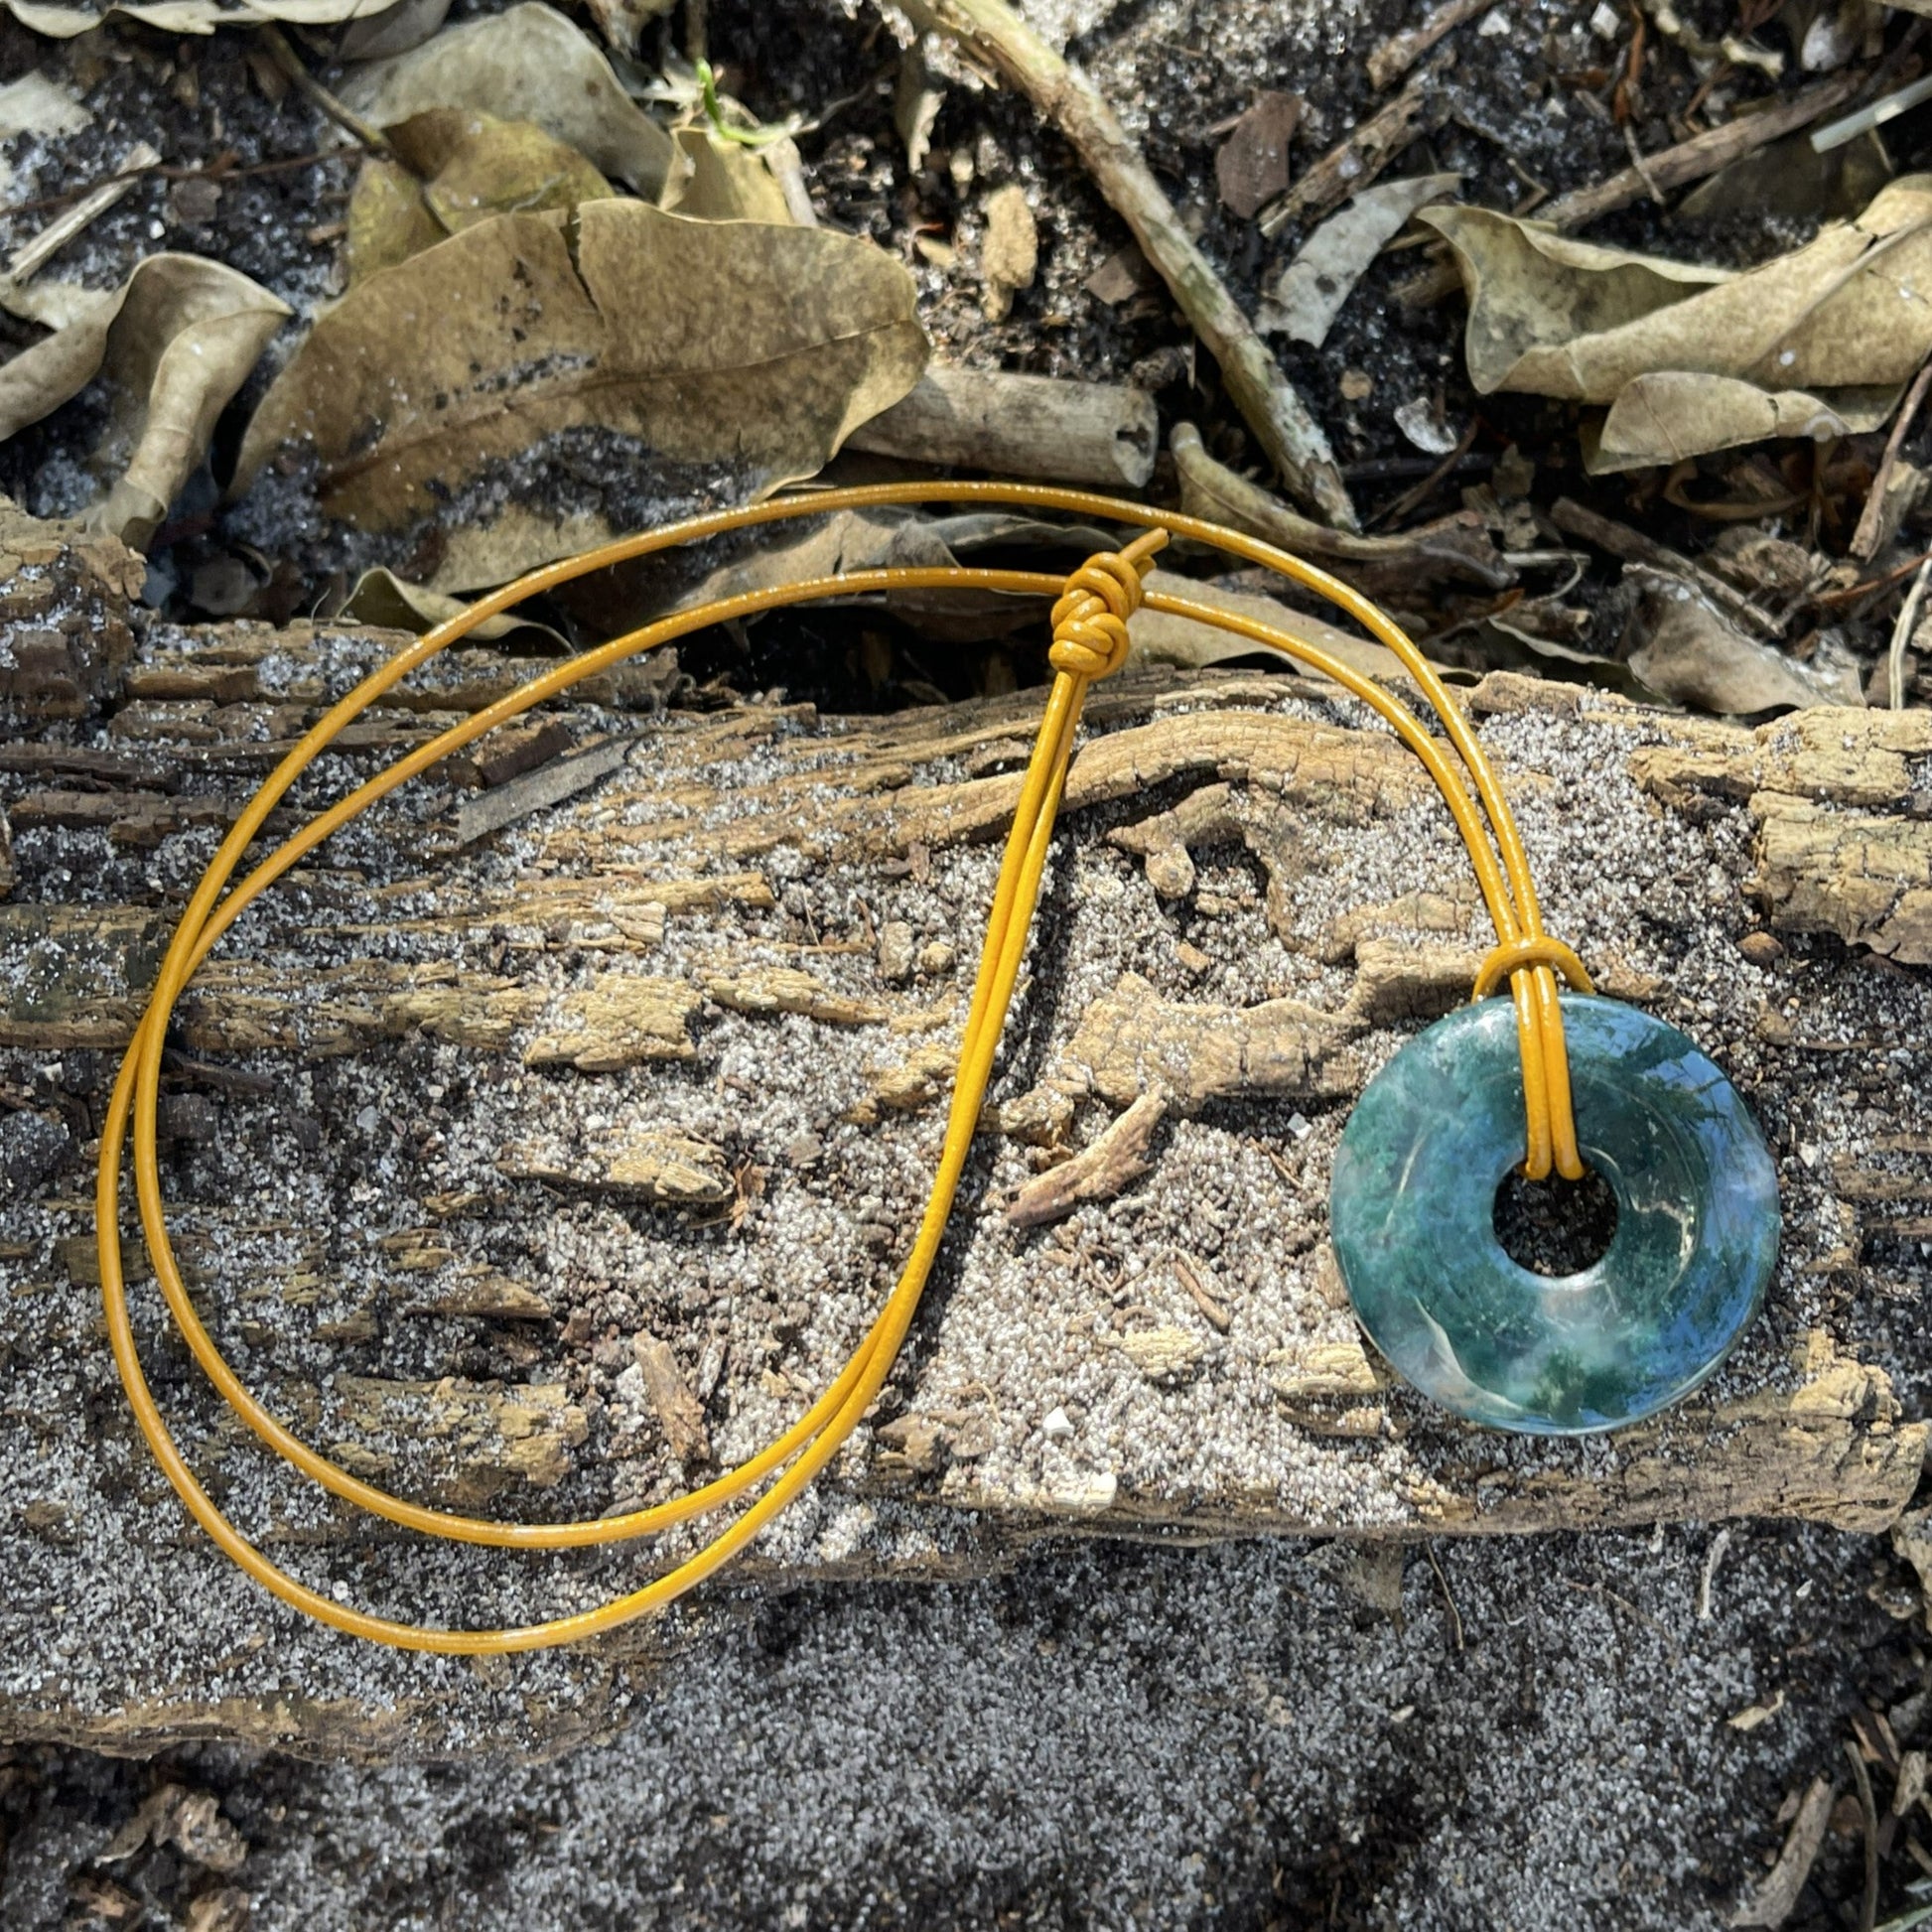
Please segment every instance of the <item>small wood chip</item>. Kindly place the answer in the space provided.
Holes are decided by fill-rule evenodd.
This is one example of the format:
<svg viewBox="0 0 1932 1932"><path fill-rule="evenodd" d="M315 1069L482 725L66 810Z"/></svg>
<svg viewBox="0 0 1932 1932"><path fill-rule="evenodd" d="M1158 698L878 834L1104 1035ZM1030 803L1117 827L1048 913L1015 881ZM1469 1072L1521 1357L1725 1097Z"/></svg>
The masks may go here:
<svg viewBox="0 0 1932 1932"><path fill-rule="evenodd" d="M990 322L1004 321L1011 311L1015 292L1032 287L1037 268L1038 245L1036 224L1022 188L1011 184L989 196L986 206L986 229L981 250L982 275L985 286L982 307Z"/></svg>
<svg viewBox="0 0 1932 1932"><path fill-rule="evenodd" d="M1819 1775L1808 1786L1777 1861L1751 1897L1729 1921L1733 1927L1778 1927L1792 1911L1824 1842L1831 1819L1834 1795L1830 1781Z"/></svg>
<svg viewBox="0 0 1932 1932"><path fill-rule="evenodd" d="M667 1342L642 1330L632 1337L632 1352L641 1373L647 1397L674 1453L685 1463L711 1460L711 1450L704 1423L704 1410L683 1379L675 1354Z"/></svg>
<svg viewBox="0 0 1932 1932"><path fill-rule="evenodd" d="M1142 1095L1085 1150L1024 1184L1006 1212L1010 1226L1036 1226L1065 1217L1083 1202L1112 1199L1152 1168L1147 1150L1168 1109L1167 1096L1159 1090Z"/></svg>

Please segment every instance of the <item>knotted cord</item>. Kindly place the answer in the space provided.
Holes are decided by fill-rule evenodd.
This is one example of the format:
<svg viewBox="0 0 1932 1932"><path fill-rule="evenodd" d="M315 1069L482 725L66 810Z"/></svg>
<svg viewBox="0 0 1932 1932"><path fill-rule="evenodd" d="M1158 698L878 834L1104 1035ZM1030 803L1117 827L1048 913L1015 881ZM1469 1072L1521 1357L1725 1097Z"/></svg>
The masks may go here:
<svg viewBox="0 0 1932 1932"><path fill-rule="evenodd" d="M586 1639L668 1603L742 1551L825 1466L859 1424L889 1376L936 1258L985 1096L1035 908L1086 691L1126 662L1129 618L1142 607L1215 626L1308 664L1371 707L1421 759L1444 796L1469 854L1498 940L1477 974L1477 998L1509 979L1518 1025L1526 1108L1526 1173L1582 1175L1555 976L1591 990L1576 954L1544 933L1521 839L1492 766L1435 670L1396 624L1347 585L1263 541L1199 520L1082 491L999 483L845 487L715 513L623 538L528 574L437 626L360 682L300 739L239 815L190 898L116 1081L101 1141L95 1205L103 1300L112 1350L139 1428L192 1515L232 1561L280 1599L331 1627L395 1646L447 1654L501 1654ZM800 1419L758 1454L685 1496L620 1515L554 1525L497 1522L409 1503L353 1475L297 1439L241 1385L193 1305L171 1245L159 1172L157 1110L166 1030L183 989L244 908L330 836L410 778L541 702L636 654L711 625L828 597L892 590L963 588L1058 597L1052 609L1051 685L1007 841L966 1025L937 1171L915 1240L894 1291L840 1374ZM937 499L1032 507L1145 526L1143 535L1059 580L1036 572L899 566L845 573L725 598L660 620L563 662L404 756L310 820L221 897L268 816L304 772L355 719L426 661L520 601L601 568L727 531L830 510L914 504ZM433 1537L515 1550L550 1550L615 1544L665 1530L762 1489L708 1544L644 1586L586 1612L504 1630L435 1628L365 1613L309 1587L264 1556L218 1508L183 1457L150 1391L132 1334L120 1225L120 1175L130 1128L141 1226L163 1298L187 1344L222 1398L271 1449L326 1490L383 1519ZM1144 585L1151 559L1173 535L1190 538L1274 571L1333 603L1395 653L1428 700L1463 769L1393 693L1291 631Z"/></svg>

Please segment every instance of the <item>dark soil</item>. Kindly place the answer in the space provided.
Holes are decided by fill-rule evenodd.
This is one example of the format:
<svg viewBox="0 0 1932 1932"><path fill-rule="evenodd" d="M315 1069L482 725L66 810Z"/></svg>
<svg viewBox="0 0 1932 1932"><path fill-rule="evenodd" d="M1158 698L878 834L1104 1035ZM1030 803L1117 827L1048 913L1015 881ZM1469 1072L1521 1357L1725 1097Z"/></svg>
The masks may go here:
<svg viewBox="0 0 1932 1932"><path fill-rule="evenodd" d="M197 1898L232 1885L253 1897L253 1925L278 1928L581 1927L1178 1927L1514 1932L1716 1932L1779 1847L1781 1810L1818 1774L1836 1783L1843 1802L1788 1932L1855 1926L1863 1888L1863 1833L1842 1738L1926 1740L1931 1673L1899 1568L1862 1538L1761 1527L1417 1548L1277 1543L1181 1552L1124 1547L1042 1552L1007 1580L917 1590L814 1590L750 1607L737 1630L684 1661L615 1739L551 1763L325 1767L209 1746L131 1764L35 1747L0 1753L0 1912L20 1932L88 1922L82 1904L115 1887L124 1923L183 1924ZM148 1794L171 1781L212 1795L249 1847L240 1869L216 1875L163 1846L106 1863L100 1852ZM1891 1773L1874 1763L1886 1913L1910 1906L1920 1869L1902 1851L1912 1825L1888 1818Z"/></svg>
<svg viewBox="0 0 1932 1932"><path fill-rule="evenodd" d="M1167 426L1191 419L1224 462L1257 469L1254 445L1170 297L1157 287L1112 307L1085 287L1094 269L1131 240L1065 144L1010 93L949 87L922 167L911 173L891 116L897 45L870 9L723 0L709 10L708 46L731 90L762 116L817 118L799 140L815 205L826 222L871 237L909 265L936 352L951 360L1152 387ZM77 85L95 125L67 141L12 141L15 201L28 205L107 174L138 132L161 149L168 172L216 169L222 186L210 214L167 173L148 178L59 258L58 273L108 287L157 246L207 254L251 275L306 316L340 290L340 227L354 170L329 123L297 92L267 99L238 33L179 39L121 20L99 35L51 46L0 18L0 82L39 67ZM1213 176L1220 126L1262 88L1292 89L1308 103L1293 152L1301 168L1376 105L1360 55L1414 12L1399 0L1362 0L1313 14L1145 0L1113 9L1073 50L1121 106L1157 173L1238 298L1251 310L1304 237L1292 227L1270 241L1219 204ZM1323 424L1369 522L1441 466L1397 429L1395 409L1420 397L1475 433L1469 450L1401 520L1443 513L1513 445L1535 459L1534 504L1576 495L1695 554L1723 528L1662 499L1663 473L1596 482L1583 476L1574 410L1524 397L1472 395L1460 360L1461 298L1416 305L1401 294L1427 256L1397 249L1373 266L1319 352L1277 339L1272 345ZM1452 36L1448 120L1394 163L1393 172L1459 171L1466 200L1508 208L1599 179L1628 165L1623 136L1604 107L1620 57L1586 28L1583 8L1530 5L1506 34L1467 28ZM245 417L300 334L288 328L223 418L211 458L152 546L151 599L169 617L238 614L196 605L198 569L238 558L261 586L242 616L329 610L371 562L422 577L435 567L434 527L375 541L326 525L300 480L269 476L238 505L221 501ZM870 708L925 700L933 681L907 669L852 689L853 624L772 621L782 679L748 667L742 640L704 639L685 653L696 676ZM587 462L575 447L539 451L489 487L555 510L603 508L619 525L705 499L683 486L611 491L614 475L650 473L650 452L620 447ZM85 463L100 424L99 396L88 392L0 448L0 487L41 514L69 511L95 488ZM1773 214L1701 223L1642 205L1593 225L1591 239L1745 266L1806 239L1817 223ZM983 318L974 272L985 193L1008 180L1026 185L1040 226L1041 272L1000 325ZM1776 447L1785 482L1812 496L1824 549L1844 544L1880 439ZM1655 34L1629 130L1645 153L1680 140L1698 79L1683 57ZM1628 614L1603 563L1571 596L1594 616L1588 648L1615 651ZM1901 173L1932 148L1932 107L1888 124L1883 138ZM1875 662L1896 597L1841 628L1842 641ZM1714 39L1733 25L1725 0L1696 0L1678 11L1692 29ZM960 266L936 268L913 245L923 237L953 243ZM5 246L18 245L46 215L34 207L0 227ZM1739 98L1777 89L1745 69L1725 80ZM305 39L322 78L334 78L327 32ZM983 665L938 684L952 696L987 684ZM0 345L26 344L34 328L0 317ZM1471 614L1467 598L1438 611L1438 629ZM1907 444L1908 457L1932 449L1931 427ZM1722 492L1691 478L1673 495ZM1731 466L1716 457L1696 467L1716 479ZM1151 493L1173 491L1164 465ZM452 18L488 9L461 0Z"/></svg>

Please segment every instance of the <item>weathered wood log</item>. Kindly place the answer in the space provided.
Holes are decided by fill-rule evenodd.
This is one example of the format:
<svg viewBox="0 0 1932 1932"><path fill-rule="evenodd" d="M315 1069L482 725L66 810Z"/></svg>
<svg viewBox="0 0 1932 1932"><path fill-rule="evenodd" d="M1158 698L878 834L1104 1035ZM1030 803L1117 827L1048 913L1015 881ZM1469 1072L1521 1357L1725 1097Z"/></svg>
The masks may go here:
<svg viewBox="0 0 1932 1932"><path fill-rule="evenodd" d="M1159 448L1159 416L1151 396L1129 385L1082 382L998 371L978 371L940 365L931 367L901 401L859 427L847 441L853 449L919 463L982 470L997 476L1139 489L1150 480Z"/></svg>
<svg viewBox="0 0 1932 1932"><path fill-rule="evenodd" d="M734 1576L750 1591L837 1576L971 1576L1049 1536L1435 1535L1774 1514L1875 1530L1909 1499L1926 1451L1923 1242L1932 1238L1932 896L1919 812L1932 759L1932 714L1808 712L1753 733L1500 675L1467 698L1519 805L1551 920L1613 991L1685 1025L1755 1106L1781 1167L1785 1247L1768 1311L1709 1389L1661 1422L1592 1444L1514 1442L1458 1426L1394 1384L1359 1339L1323 1240L1328 1163L1352 1096L1417 1025L1462 999L1485 940L1463 857L1420 767L1357 711L1294 675L1157 673L1095 690L1024 990L940 1274L874 1423ZM922 1203L983 915L1038 694L862 720L759 704L701 715L623 709L655 687L615 677L558 718L573 743L619 748L587 789L541 790L481 840L459 836L465 792L432 779L386 803L244 918L180 1006L160 1120L175 1237L192 1288L240 1371L306 1437L402 1491L517 1514L590 1514L659 1496L766 1442L832 1377L890 1285ZM633 1680L734 1591L585 1654L516 1664L514 1715L471 1672L373 1652L286 1618L191 1529L130 1426L99 1324L88 1170L116 1054L208 842L297 730L395 638L330 624L151 630L85 699L95 712L0 747L18 878L0 912L0 1730L134 1748L193 1733L370 1751L485 1737L558 1742L599 1728ZM134 1240L137 1320L162 1398L193 1457L250 1530L305 1574L411 1616L513 1622L648 1575L644 1552L544 1561L409 1545L271 1472L166 1333ZM372 716L288 807L290 817L517 676L512 659L475 650ZM1151 1093L1162 1113L1132 1160L1090 1159L1047 1227L1015 1226L1009 1205Z"/></svg>

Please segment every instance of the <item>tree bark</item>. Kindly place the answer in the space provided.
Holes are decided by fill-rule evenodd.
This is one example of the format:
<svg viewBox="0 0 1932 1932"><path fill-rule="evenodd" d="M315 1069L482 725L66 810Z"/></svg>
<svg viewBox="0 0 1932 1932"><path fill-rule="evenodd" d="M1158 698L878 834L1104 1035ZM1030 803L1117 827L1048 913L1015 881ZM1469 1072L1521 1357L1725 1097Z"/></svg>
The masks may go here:
<svg viewBox="0 0 1932 1932"><path fill-rule="evenodd" d="M1754 733L1500 674L1468 695L1536 854L1551 928L1576 942L1603 986L1681 1024L1727 1069L1763 1122L1784 1185L1785 1251L1767 1311L1712 1385L1662 1421L1592 1444L1511 1442L1459 1426L1393 1382L1359 1338L1323 1238L1329 1159L1354 1094L1400 1040L1464 997L1486 939L1464 861L1425 775L1392 739L1298 676L1134 672L1094 690L1023 993L944 1260L886 1398L822 1484L691 1617L734 1614L743 1594L823 1579L982 1574L1046 1536L1407 1536L1777 1515L1877 1530L1909 1499L1923 1459L1930 1343L1913 1311L1932 1214L1932 858L1916 808L1932 735L1927 713L1805 712ZM432 779L384 805L245 917L180 1005L162 1104L166 1188L189 1282L240 1373L305 1437L401 1491L520 1515L587 1515L667 1494L763 1444L832 1378L892 1281L922 1203L998 851L1039 702L1035 691L880 718L826 718L801 703L658 714L641 666L555 715L563 756L469 791ZM0 909L0 1156L12 1190L1 1209L1 1730L132 1749L195 1733L359 1750L582 1736L694 1625L681 1612L589 1655L529 1662L513 1721L485 1682L307 1629L253 1589L189 1525L131 1430L96 1307L89 1166L115 1058L210 839L316 708L398 639L336 624L134 630L111 556L0 526L56 615L83 591L130 634L46 705L19 674L0 768L19 876ZM635 1585L647 1554L549 1560L408 1546L284 1482L214 1405L137 1281L137 1328L187 1452L281 1559L400 1614L508 1622ZM456 651L398 703L371 714L297 800L305 808L518 677L508 653ZM1150 1093L1161 1112L1132 1161L1091 1160L1053 1226L1015 1226L1011 1204Z"/></svg>

